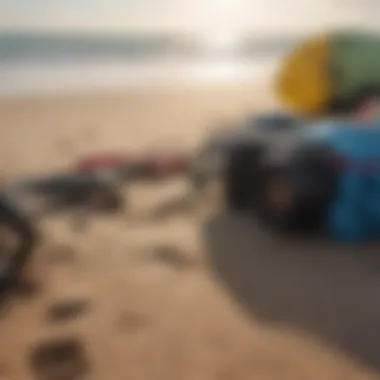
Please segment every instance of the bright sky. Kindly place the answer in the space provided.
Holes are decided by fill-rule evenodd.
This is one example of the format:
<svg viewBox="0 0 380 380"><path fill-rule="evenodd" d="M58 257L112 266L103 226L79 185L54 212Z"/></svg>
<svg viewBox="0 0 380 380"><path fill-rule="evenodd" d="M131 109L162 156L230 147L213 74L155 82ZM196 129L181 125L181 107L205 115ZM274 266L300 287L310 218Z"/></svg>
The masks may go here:
<svg viewBox="0 0 380 380"><path fill-rule="evenodd" d="M377 0L0 0L0 29L31 29L94 29L105 30L154 29L160 28L165 29L188 30L202 33L206 32L234 34L244 31L258 32L262 31L277 32L285 30L289 32L299 32L344 24L379 24L380 10L375 8L369 9L370 3Z"/></svg>

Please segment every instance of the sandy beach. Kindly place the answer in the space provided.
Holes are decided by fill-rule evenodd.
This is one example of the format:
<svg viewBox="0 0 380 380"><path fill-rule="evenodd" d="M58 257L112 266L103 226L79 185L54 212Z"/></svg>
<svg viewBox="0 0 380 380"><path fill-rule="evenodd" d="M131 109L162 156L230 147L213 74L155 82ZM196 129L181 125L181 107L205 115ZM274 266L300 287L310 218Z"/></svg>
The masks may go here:
<svg viewBox="0 0 380 380"><path fill-rule="evenodd" d="M323 280L317 268L314 276L311 255L304 271L291 248L279 255L282 242L265 242L259 233L251 235L252 246L239 249L226 243L223 248L227 256L222 265L215 255L227 234L231 237L237 221L226 227L226 220L218 218L218 202L212 197L197 200L187 206L180 203L162 215L155 213L163 204L182 198L187 185L178 179L164 184L130 186L125 191L130 207L118 215L93 218L81 229L67 216L41 221L41 241L31 267L32 276L38 285L34 294L18 294L8 305L0 319L0 380L61 379L39 375L31 362L36 347L52 339L76 339L83 347L88 366L84 365L87 379L112 380L315 380L368 380L378 378L372 358L364 356L368 345L358 337L366 324L365 319L339 324L333 314L336 301L325 296L330 292L327 285L320 291L305 293ZM137 150L153 146L170 145L191 151L217 125L275 105L275 100L263 88L227 86L141 89L122 93L25 99L0 99L1 169L10 179L23 175L63 170L79 155L98 150ZM349 350L342 340L336 345L316 329L308 328L311 324L293 323L296 318L274 320L248 307L231 287L226 272L234 271L234 278L245 278L240 294L250 287L252 304L266 306L267 315L291 305L293 311L306 300L309 318L331 322L330 328L343 336L352 333L355 345L363 345L363 350ZM344 267L339 279L359 299L368 293L361 277L368 286L378 285L376 277L357 267L352 253L348 265L341 254L322 276L334 277L331 268ZM68 300L80 300L86 305L75 318L59 322L49 317L53 305ZM297 267L291 287L277 285L288 284L281 269L273 267L275 260L285 268ZM250 255L249 250L260 250L264 246L278 252L266 258ZM293 287L298 289L298 301L291 294ZM315 268L325 267L321 260L315 260ZM380 315L377 305L371 321ZM266 299L260 292L265 288L269 295ZM324 307L329 308L331 315L323 314ZM344 305L339 318L345 319ZM350 303L347 315L354 309ZM379 334L374 330L373 339Z"/></svg>

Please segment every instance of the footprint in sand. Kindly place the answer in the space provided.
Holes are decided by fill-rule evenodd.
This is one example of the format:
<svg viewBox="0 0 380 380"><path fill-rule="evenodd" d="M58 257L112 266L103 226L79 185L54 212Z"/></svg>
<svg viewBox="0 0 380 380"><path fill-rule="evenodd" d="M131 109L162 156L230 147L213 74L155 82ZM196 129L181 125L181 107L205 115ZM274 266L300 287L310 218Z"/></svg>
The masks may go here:
<svg viewBox="0 0 380 380"><path fill-rule="evenodd" d="M79 317L88 311L90 304L89 299L67 299L58 301L49 307L46 314L46 319L50 322L66 322Z"/></svg>
<svg viewBox="0 0 380 380"><path fill-rule="evenodd" d="M156 246L150 253L153 258L154 259L167 265L169 265L177 269L184 269L188 268L193 265L193 261L189 259L181 249L180 247L168 245L162 245L160 246Z"/></svg>
<svg viewBox="0 0 380 380"><path fill-rule="evenodd" d="M35 379L42 380L79 380L89 373L89 362L86 354L86 350L82 343L77 338L58 338L40 343L32 350L29 359L31 369L34 375Z"/></svg>

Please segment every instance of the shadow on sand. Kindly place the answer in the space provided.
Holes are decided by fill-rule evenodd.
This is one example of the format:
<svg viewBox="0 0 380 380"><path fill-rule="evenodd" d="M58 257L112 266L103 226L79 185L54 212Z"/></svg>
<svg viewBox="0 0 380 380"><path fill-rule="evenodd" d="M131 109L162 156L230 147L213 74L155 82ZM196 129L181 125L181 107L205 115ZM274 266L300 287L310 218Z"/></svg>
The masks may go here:
<svg viewBox="0 0 380 380"><path fill-rule="evenodd" d="M203 230L205 243L209 253L209 263L215 276L242 305L246 310L265 322L280 324L308 331L328 343L345 352L355 356L380 370L380 246L356 247L342 247L327 242L304 239L287 238L275 235L256 226L253 221L241 216L227 215L219 215L213 217L205 223Z"/></svg>

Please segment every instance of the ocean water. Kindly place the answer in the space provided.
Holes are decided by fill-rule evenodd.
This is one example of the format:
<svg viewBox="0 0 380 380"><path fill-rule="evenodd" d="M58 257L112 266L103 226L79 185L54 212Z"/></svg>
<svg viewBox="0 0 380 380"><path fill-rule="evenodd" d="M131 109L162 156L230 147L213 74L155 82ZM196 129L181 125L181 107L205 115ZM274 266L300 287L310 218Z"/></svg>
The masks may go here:
<svg viewBox="0 0 380 380"><path fill-rule="evenodd" d="M196 85L202 83L241 82L254 81L262 83L270 80L277 63L290 44L290 39L241 41L230 51L215 50L204 46L201 41L182 36L162 35L57 35L12 33L0 35L0 96L9 96L51 94L74 92L111 91L117 88L183 85Z"/></svg>

